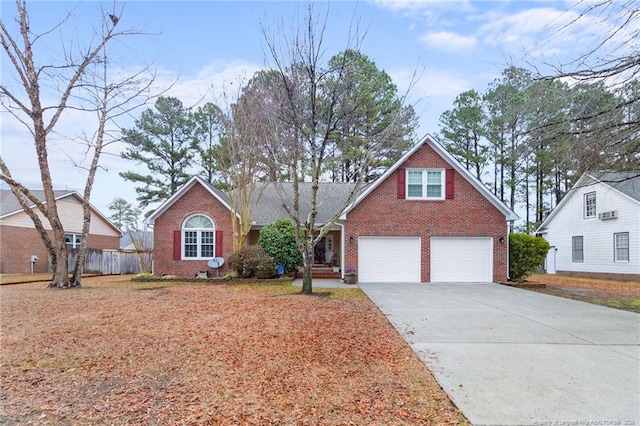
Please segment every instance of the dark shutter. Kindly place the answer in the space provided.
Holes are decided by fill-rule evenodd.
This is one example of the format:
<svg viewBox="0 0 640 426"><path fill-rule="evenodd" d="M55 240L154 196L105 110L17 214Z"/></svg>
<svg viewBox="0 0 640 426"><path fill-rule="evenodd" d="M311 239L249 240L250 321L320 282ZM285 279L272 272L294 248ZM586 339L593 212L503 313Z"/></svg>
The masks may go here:
<svg viewBox="0 0 640 426"><path fill-rule="evenodd" d="M216 230L215 233L215 257L222 257L223 234L221 230Z"/></svg>
<svg viewBox="0 0 640 426"><path fill-rule="evenodd" d="M453 169L446 169L446 192L445 190L446 195L445 199L454 199L454 188L455 170Z"/></svg>
<svg viewBox="0 0 640 426"><path fill-rule="evenodd" d="M397 198L400 199L405 199L406 197L406 170L400 167L397 171Z"/></svg>
<svg viewBox="0 0 640 426"><path fill-rule="evenodd" d="M177 230L173 232L173 260L180 260L181 258L181 230Z"/></svg>

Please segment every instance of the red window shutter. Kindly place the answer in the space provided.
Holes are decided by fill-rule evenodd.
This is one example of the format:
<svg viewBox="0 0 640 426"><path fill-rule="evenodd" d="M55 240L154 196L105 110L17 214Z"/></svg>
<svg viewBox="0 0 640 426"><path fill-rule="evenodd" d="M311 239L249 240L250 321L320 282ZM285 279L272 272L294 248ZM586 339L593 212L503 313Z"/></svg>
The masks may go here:
<svg viewBox="0 0 640 426"><path fill-rule="evenodd" d="M180 230L176 230L173 234L173 260L180 260L181 258L181 232Z"/></svg>
<svg viewBox="0 0 640 426"><path fill-rule="evenodd" d="M215 257L222 257L223 234L221 230L216 230L215 233Z"/></svg>
<svg viewBox="0 0 640 426"><path fill-rule="evenodd" d="M400 199L405 199L406 197L406 170L400 167L397 171L397 198Z"/></svg>
<svg viewBox="0 0 640 426"><path fill-rule="evenodd" d="M446 180L445 178L446 190L446 199L454 199L454 188L455 170L453 169L446 169Z"/></svg>

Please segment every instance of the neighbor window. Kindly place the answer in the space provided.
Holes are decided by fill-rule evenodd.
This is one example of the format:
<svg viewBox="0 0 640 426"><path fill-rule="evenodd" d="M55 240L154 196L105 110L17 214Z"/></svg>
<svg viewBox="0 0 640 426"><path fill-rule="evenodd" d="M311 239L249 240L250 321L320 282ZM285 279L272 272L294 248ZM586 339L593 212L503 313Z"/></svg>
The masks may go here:
<svg viewBox="0 0 640 426"><path fill-rule="evenodd" d="M443 169L431 169L415 170L407 170L407 199L426 199L443 200L445 195L444 186L445 182Z"/></svg>
<svg viewBox="0 0 640 426"><path fill-rule="evenodd" d="M591 218L596 216L596 192L592 192L584 194L584 218Z"/></svg>
<svg viewBox="0 0 640 426"><path fill-rule="evenodd" d="M65 234L65 238L66 246L67 250L80 248L81 242L82 242L82 238L81 234L70 233L66 233L68 234Z"/></svg>
<svg viewBox="0 0 640 426"><path fill-rule="evenodd" d="M583 262L584 260L583 240L583 236L573 236L572 239L572 262Z"/></svg>
<svg viewBox="0 0 640 426"><path fill-rule="evenodd" d="M628 231L623 233L614 233L614 257L616 262L629 262L629 235Z"/></svg>
<svg viewBox="0 0 640 426"><path fill-rule="evenodd" d="M214 257L215 249L214 250L215 239L214 232L215 230L213 221L204 215L194 215L185 221L182 231L183 237L183 257L193 259L209 259Z"/></svg>

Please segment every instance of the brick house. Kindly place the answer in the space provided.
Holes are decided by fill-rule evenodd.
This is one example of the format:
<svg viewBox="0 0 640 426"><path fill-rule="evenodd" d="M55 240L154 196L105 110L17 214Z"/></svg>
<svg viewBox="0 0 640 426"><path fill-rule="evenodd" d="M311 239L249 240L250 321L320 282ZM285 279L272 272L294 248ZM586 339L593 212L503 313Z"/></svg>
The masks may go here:
<svg viewBox="0 0 640 426"><path fill-rule="evenodd" d="M326 236L318 245L316 262L336 266L343 272L350 267L357 269L360 282L489 282L506 280L508 276L508 233L510 223L519 218L471 174L438 143L428 137L415 145L394 165L375 181L363 189L347 207ZM151 215L148 220L154 227L155 273L191 276L197 271L208 270L207 262L212 257L227 257L232 254L231 211L228 196L195 176ZM287 215L282 201L288 187L282 184L266 184L253 201L252 230L248 239L248 244L255 244L259 230L265 225ZM317 223L321 224L341 210L354 185L341 183L321 183L319 190L319 206ZM301 182L301 191L305 192L307 184ZM226 265L218 272L227 273Z"/></svg>
<svg viewBox="0 0 640 426"><path fill-rule="evenodd" d="M48 260L48 253L41 238L32 221L22 209L17 200L11 191L3 189L0 192L0 274L19 274L30 273L32 268L34 273L45 273L51 271ZM77 192L68 190L54 190L59 215L66 234L68 249L76 248L81 242L83 219L82 198ZM96 209L91 206L91 215L90 230L87 243L87 248L118 250L121 233L109 220ZM30 191L41 201L45 202L44 191L39 190ZM51 229L46 219L38 211L46 230ZM39 259L35 262L31 262L34 255Z"/></svg>

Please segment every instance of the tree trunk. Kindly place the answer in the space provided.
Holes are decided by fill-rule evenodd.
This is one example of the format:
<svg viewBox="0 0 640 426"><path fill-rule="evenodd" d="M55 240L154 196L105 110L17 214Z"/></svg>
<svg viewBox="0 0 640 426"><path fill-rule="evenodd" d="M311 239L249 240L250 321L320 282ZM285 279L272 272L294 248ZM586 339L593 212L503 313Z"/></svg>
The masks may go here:
<svg viewBox="0 0 640 426"><path fill-rule="evenodd" d="M307 237L305 248L305 252L303 254L303 275L302 294L312 294L312 269L314 261L313 238L312 234L311 237Z"/></svg>
<svg viewBox="0 0 640 426"><path fill-rule="evenodd" d="M66 247L66 243L63 229L54 230L55 237L54 242L56 253L52 258L52 262L53 274L51 283L49 283L48 287L61 289L73 287L69 278L68 271L68 255Z"/></svg>

